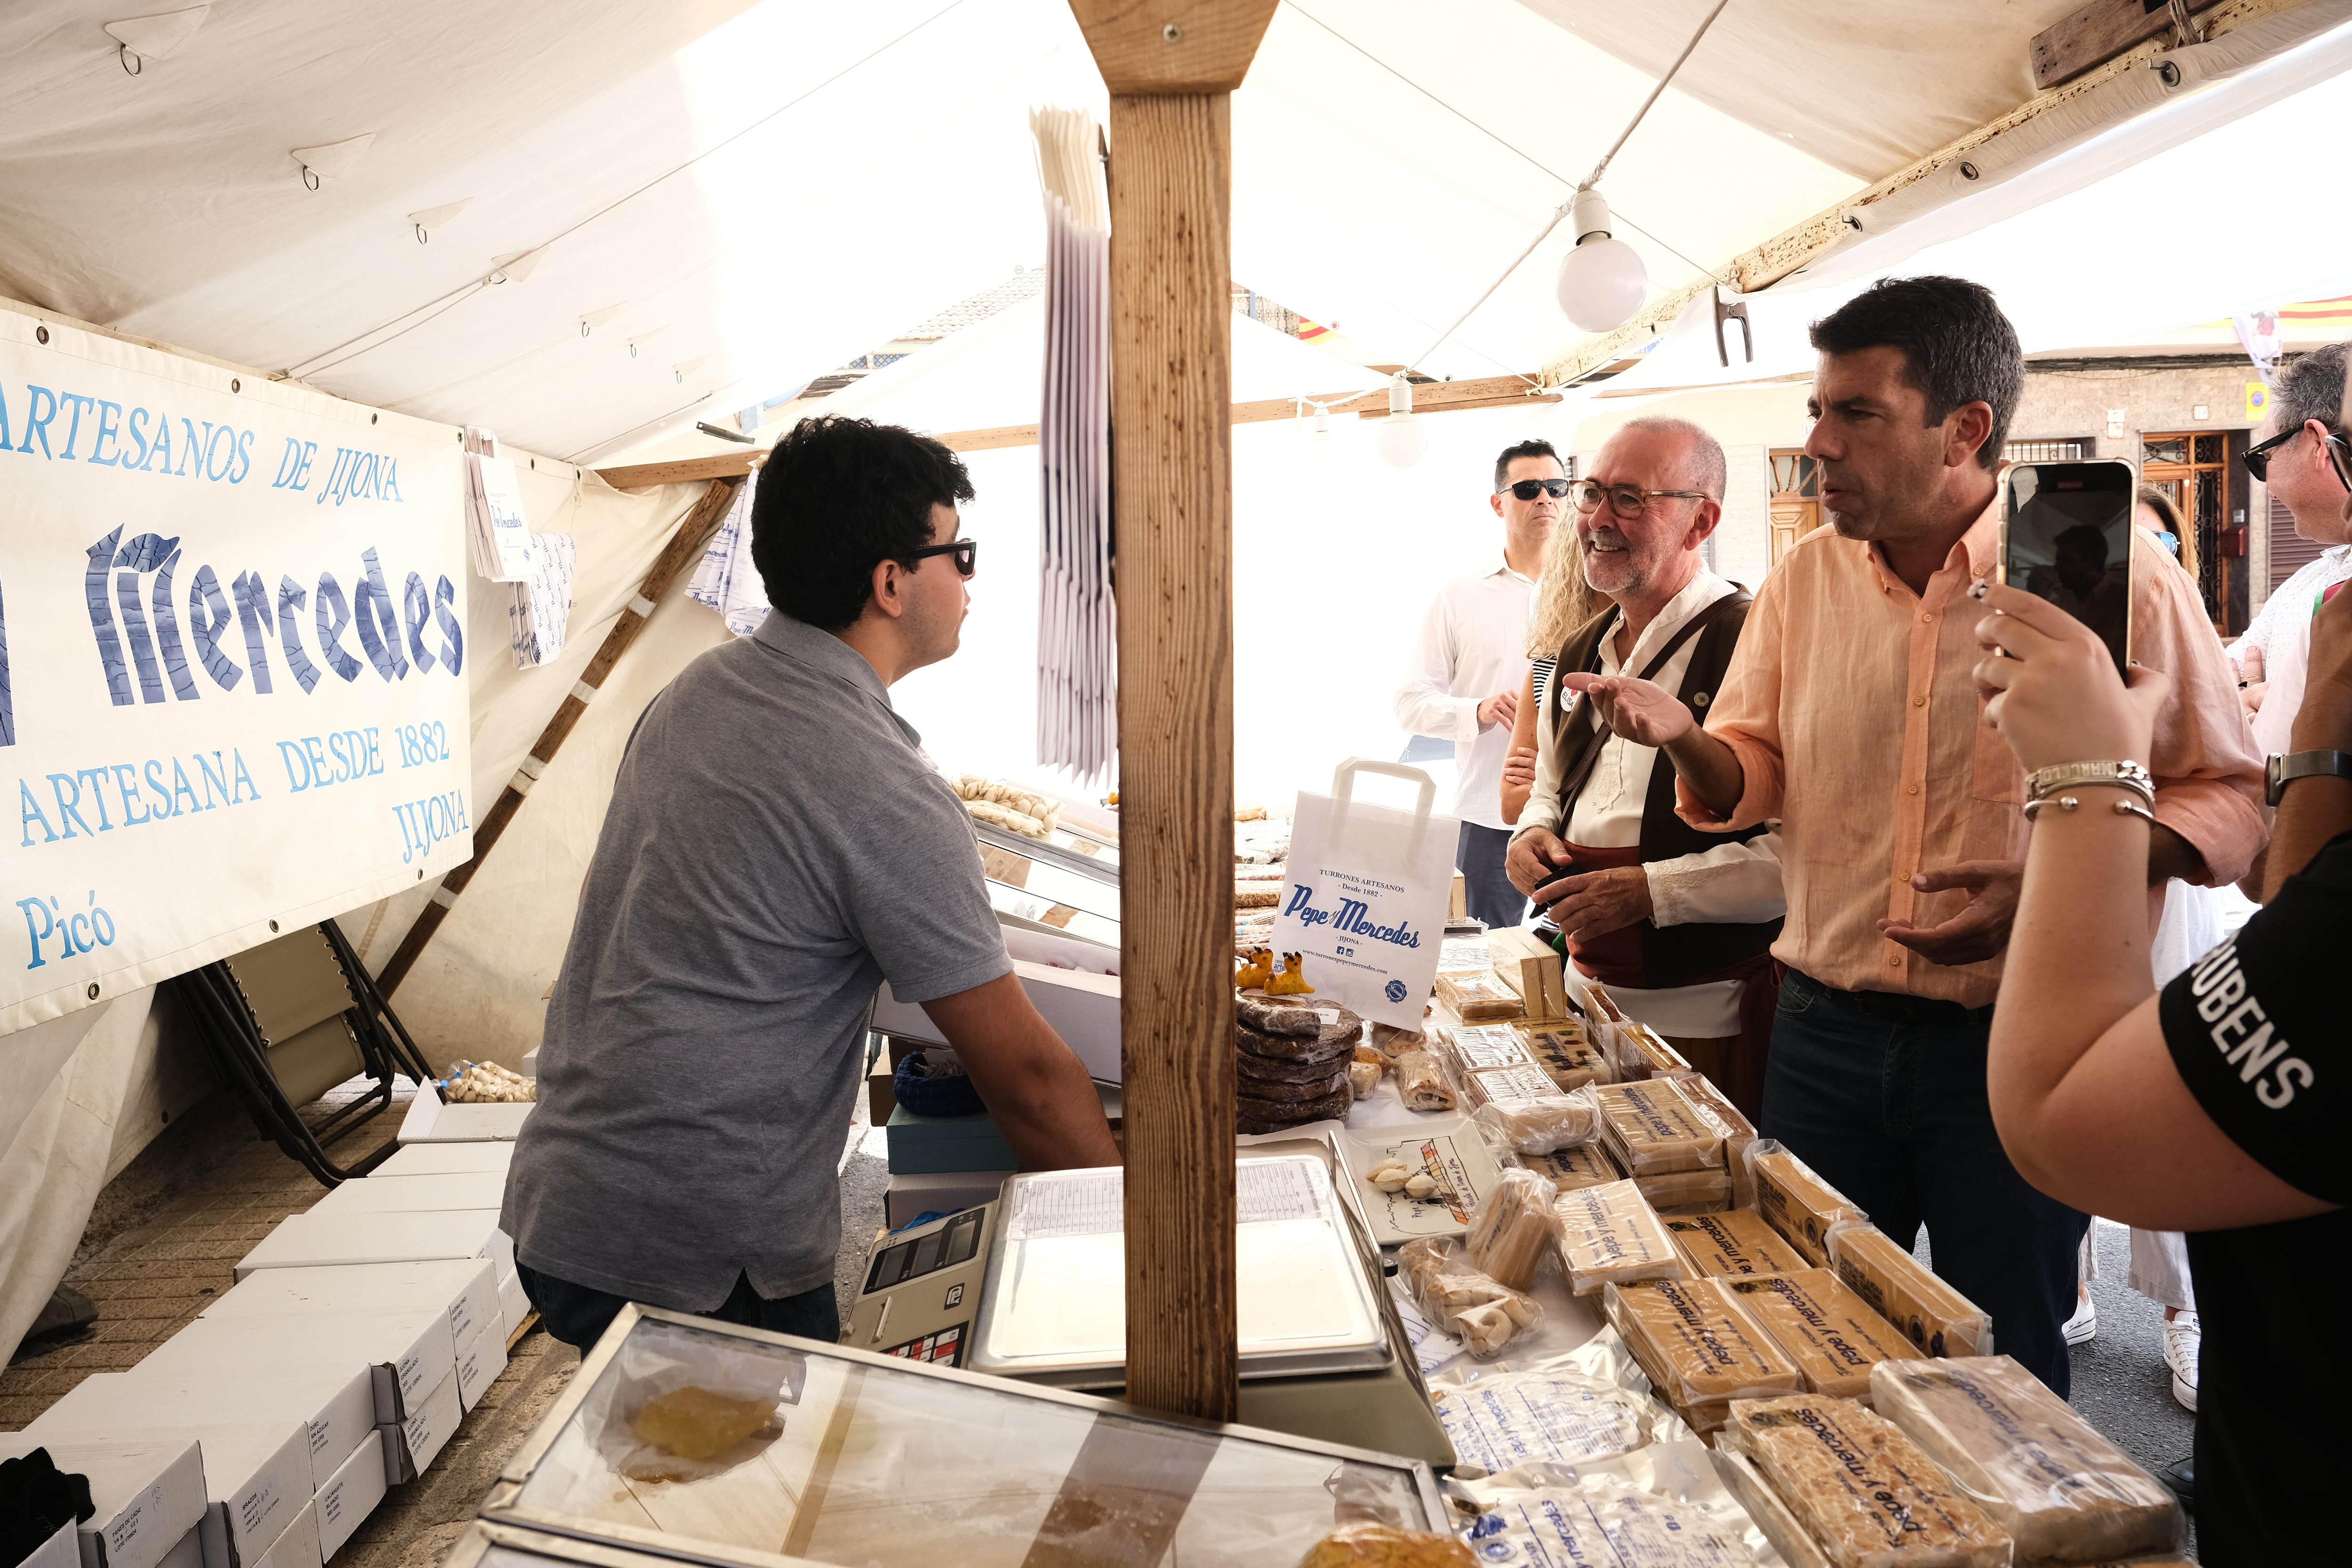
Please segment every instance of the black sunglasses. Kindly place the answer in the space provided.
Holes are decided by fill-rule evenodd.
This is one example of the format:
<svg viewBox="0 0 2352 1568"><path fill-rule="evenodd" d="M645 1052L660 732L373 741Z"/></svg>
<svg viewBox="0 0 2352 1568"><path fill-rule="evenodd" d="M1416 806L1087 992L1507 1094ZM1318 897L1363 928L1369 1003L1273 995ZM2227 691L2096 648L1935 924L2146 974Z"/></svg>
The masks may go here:
<svg viewBox="0 0 2352 1568"><path fill-rule="evenodd" d="M1504 486L1496 493L1507 490L1521 501L1533 501L1540 492L1557 500L1567 497L1571 481L1564 478L1538 479L1525 479Z"/></svg>
<svg viewBox="0 0 2352 1568"><path fill-rule="evenodd" d="M972 576L976 568L977 540L962 539L949 543L929 546L911 552L903 563L911 568L923 558L951 553L955 567L961 576L967 579Z"/></svg>
<svg viewBox="0 0 2352 1568"><path fill-rule="evenodd" d="M2242 457L2247 469L2257 481L2267 483L2267 468L2273 454L2305 432L2306 426L2299 424L2250 447ZM2342 434L2330 430L2326 435L2324 447L2340 479L2352 489L2352 468L2347 468L2347 456L2352 449Z"/></svg>

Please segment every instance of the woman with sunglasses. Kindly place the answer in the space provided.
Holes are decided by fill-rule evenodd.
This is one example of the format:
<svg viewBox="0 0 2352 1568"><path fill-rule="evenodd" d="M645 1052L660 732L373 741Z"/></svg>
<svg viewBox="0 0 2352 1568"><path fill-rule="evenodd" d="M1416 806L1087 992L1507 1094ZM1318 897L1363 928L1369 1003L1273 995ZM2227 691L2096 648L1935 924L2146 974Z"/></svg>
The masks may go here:
<svg viewBox="0 0 2352 1568"><path fill-rule="evenodd" d="M2343 1448L2339 1425L2352 1374L2327 1323L2342 1294L2348 1226L2341 1127L2352 1110L2352 1059L2336 974L2352 924L2352 596L2324 604L2312 622L2310 673L2287 755L2271 759L2270 796L2278 809L2265 880L2270 902L2239 932L2154 994L2143 891L2150 827L2147 780L2154 718L2171 684L2164 674L2135 668L2126 688L2097 637L2053 606L2020 590L1981 584L1979 686L1991 721L2029 773L2034 826L1990 1037L1988 1087L1995 1125L2015 1166L2037 1188L2068 1205L2151 1229L2184 1231L2203 1326L2194 1474L2200 1561L2214 1565L2339 1562L2345 1553L2338 1513L2329 1506Z"/></svg>

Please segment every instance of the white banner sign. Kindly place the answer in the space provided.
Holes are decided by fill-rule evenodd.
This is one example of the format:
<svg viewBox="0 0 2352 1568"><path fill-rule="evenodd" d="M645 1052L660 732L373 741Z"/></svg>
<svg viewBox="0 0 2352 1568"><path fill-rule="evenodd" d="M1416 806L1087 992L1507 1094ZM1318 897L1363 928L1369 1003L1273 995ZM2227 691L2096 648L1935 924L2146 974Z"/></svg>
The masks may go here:
<svg viewBox="0 0 2352 1568"><path fill-rule="evenodd" d="M465 592L464 468L453 431L18 315L0 312L0 787L14 808L0 857L0 1034L165 978L436 877L471 855Z"/></svg>

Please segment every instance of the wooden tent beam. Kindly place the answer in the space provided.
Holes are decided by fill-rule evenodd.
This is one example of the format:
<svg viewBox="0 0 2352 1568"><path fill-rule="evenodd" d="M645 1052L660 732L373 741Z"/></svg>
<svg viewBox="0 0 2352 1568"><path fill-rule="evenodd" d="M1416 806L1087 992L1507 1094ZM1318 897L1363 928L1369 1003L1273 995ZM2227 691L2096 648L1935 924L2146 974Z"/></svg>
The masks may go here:
<svg viewBox="0 0 2352 1568"><path fill-rule="evenodd" d="M474 829L471 858L447 873L375 981L387 995L402 983L446 918L457 897L473 878L519 812L530 787L556 754L618 662L637 638L651 614L678 575L695 557L732 501L740 479L714 479L684 519L640 584L637 594L608 631L605 639L548 722L520 769Z"/></svg>
<svg viewBox="0 0 2352 1568"><path fill-rule="evenodd" d="M1230 94L1245 75L1277 0L1070 0L1108 89L1112 475L1118 521L1117 572L1124 1088L1127 1398L1146 1407L1223 1422L1237 1417L1235 1093L1232 928L1234 735L1231 449Z"/></svg>

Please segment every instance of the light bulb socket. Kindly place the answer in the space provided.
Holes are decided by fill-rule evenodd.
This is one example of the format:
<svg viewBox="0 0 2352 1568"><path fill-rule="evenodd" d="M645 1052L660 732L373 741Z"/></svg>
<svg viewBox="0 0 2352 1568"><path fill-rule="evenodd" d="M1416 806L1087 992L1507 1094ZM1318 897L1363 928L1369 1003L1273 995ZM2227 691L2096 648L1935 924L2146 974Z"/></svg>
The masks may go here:
<svg viewBox="0 0 2352 1568"><path fill-rule="evenodd" d="M1409 416L1412 413L1412 384L1402 372L1392 377L1388 392L1389 408L1391 416Z"/></svg>
<svg viewBox="0 0 2352 1568"><path fill-rule="evenodd" d="M1580 247L1590 241L1612 237L1611 213L1606 199L1595 186L1579 188L1572 200L1570 220L1576 245Z"/></svg>

